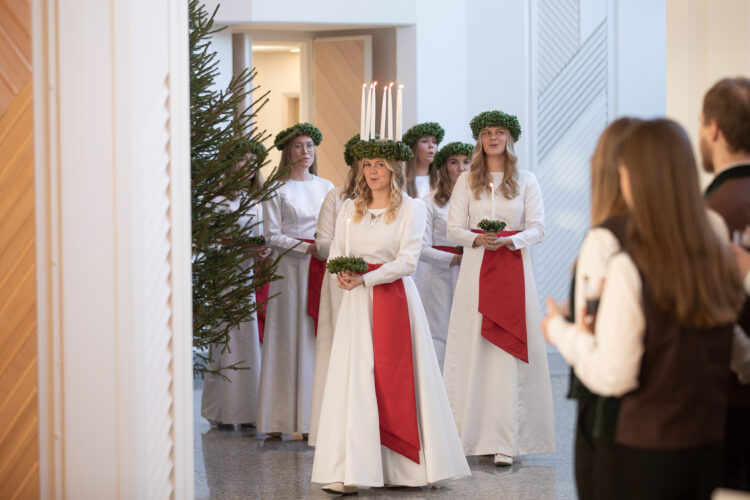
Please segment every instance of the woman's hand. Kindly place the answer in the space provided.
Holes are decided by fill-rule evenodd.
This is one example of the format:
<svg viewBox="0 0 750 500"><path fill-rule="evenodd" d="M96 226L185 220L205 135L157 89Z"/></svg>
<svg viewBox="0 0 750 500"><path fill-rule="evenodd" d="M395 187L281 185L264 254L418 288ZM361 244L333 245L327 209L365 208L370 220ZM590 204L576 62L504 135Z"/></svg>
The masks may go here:
<svg viewBox="0 0 750 500"><path fill-rule="evenodd" d="M451 267L456 266L460 266L462 259L462 255L454 255L451 261L450 265Z"/></svg>
<svg viewBox="0 0 750 500"><path fill-rule="evenodd" d="M314 258L318 260L324 260L317 251L316 245L314 243L312 244L308 244L308 247L305 253L310 255Z"/></svg>
<svg viewBox="0 0 750 500"><path fill-rule="evenodd" d="M551 345L554 345L549 336L548 330L550 321L554 318L562 314L561 313L555 301L549 296L546 301L547 309L547 315L542 319L541 324L542 331L544 335L546 342Z"/></svg>
<svg viewBox="0 0 750 500"><path fill-rule="evenodd" d="M501 247L510 245L512 241L510 237L500 237L498 238L496 233L484 233L486 234L481 234L476 237L473 244L473 247L481 246L488 250L494 251Z"/></svg>
<svg viewBox="0 0 750 500"><path fill-rule="evenodd" d="M750 270L750 254L743 248L735 243L731 243L732 250L734 251L737 261L739 269L740 267L741 276L744 277Z"/></svg>
<svg viewBox="0 0 750 500"><path fill-rule="evenodd" d="M358 274L349 271L345 271L337 274L337 279L339 287L345 290L351 290L357 287L357 286L364 285L364 280L362 276Z"/></svg>

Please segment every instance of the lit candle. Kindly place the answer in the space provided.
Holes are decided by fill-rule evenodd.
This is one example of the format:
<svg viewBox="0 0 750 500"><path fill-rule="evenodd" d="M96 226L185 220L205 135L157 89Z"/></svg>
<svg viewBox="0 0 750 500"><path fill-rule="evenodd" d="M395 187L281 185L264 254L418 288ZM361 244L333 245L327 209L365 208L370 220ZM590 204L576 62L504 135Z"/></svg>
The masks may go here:
<svg viewBox="0 0 750 500"><path fill-rule="evenodd" d="M369 139L370 127L371 100L372 98L372 84L370 84L367 96L366 111L364 133L360 137L363 141Z"/></svg>
<svg viewBox="0 0 750 500"><path fill-rule="evenodd" d="M491 215L490 220L495 220L495 202L494 189L494 185L491 181L489 185L491 193L490 195L491 205Z"/></svg>
<svg viewBox="0 0 750 500"><path fill-rule="evenodd" d="M388 127L387 136L388 140L394 140L393 125L393 115L392 92L393 82L391 82L388 87L387 104L387 117Z"/></svg>
<svg viewBox="0 0 750 500"><path fill-rule="evenodd" d="M346 236L345 249L345 256L348 257L350 256L350 224L352 220L350 217L347 221L346 225L345 238Z"/></svg>
<svg viewBox="0 0 750 500"><path fill-rule="evenodd" d="M388 86L383 86L383 96L381 104L381 116L380 131L380 135L381 139L386 139L385 132L386 128L386 114L387 94Z"/></svg>
<svg viewBox="0 0 750 500"><path fill-rule="evenodd" d="M402 140L402 130L403 122L402 124L403 103L402 101L403 85L399 85L397 94L396 109L396 125L395 138L398 142Z"/></svg>
<svg viewBox="0 0 750 500"><path fill-rule="evenodd" d="M376 133L376 93L377 81L373 82L372 93L371 111L370 120L371 118L370 127L370 139L375 139Z"/></svg>
<svg viewBox="0 0 750 500"><path fill-rule="evenodd" d="M360 139L364 139L365 134L366 130L366 90L367 84L363 82L361 97L361 108L360 131Z"/></svg>

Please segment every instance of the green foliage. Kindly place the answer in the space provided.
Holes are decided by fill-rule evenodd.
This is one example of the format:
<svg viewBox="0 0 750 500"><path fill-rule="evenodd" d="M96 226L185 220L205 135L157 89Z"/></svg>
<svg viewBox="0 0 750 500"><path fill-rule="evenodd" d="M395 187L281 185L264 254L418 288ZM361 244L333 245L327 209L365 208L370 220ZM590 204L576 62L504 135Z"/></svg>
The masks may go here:
<svg viewBox="0 0 750 500"><path fill-rule="evenodd" d="M477 226L485 232L498 232L503 231L506 226L506 222L497 220L482 219Z"/></svg>
<svg viewBox="0 0 750 500"><path fill-rule="evenodd" d="M326 266L329 273L334 274L345 271L351 271L360 274L367 272L367 264L361 257L348 257L342 256L328 260Z"/></svg>
<svg viewBox="0 0 750 500"><path fill-rule="evenodd" d="M403 142L395 141L391 141L370 140L368 141L360 141L351 146L351 156L356 160L379 158L400 161L407 161L413 158L414 154L410 147Z"/></svg>
<svg viewBox="0 0 750 500"><path fill-rule="evenodd" d="M471 159L474 147L472 144L461 142L451 142L442 147L435 156L433 165L438 169L447 163L450 156L457 155L464 155Z"/></svg>
<svg viewBox="0 0 750 500"><path fill-rule="evenodd" d="M513 138L514 142L518 142L521 135L521 127L517 117L497 110L483 112L477 115L470 121L470 125L474 139L478 139L480 131L487 127L498 127L502 126L508 130Z"/></svg>
<svg viewBox="0 0 750 500"><path fill-rule="evenodd" d="M436 122L427 122L415 125L408 130L404 135L403 133L402 141L412 147L420 138L425 137L434 136L438 144L442 142L445 132L443 128Z"/></svg>
<svg viewBox="0 0 750 500"><path fill-rule="evenodd" d="M274 146L279 150L283 150L288 143L295 138L301 136L308 136L312 139L315 146L319 146L322 141L322 133L314 124L303 122L294 125L278 133L274 141Z"/></svg>
<svg viewBox="0 0 750 500"><path fill-rule="evenodd" d="M259 131L255 123L256 114L267 101L267 92L257 99L251 111L244 108L245 99L251 91L259 92L250 86L257 72L247 69L233 79L225 90L217 91L212 87L219 72L216 52L210 50L210 36L218 31L213 29L213 21L216 10L210 15L198 0L189 0L189 12L191 139L192 238L193 329L194 373L208 372L209 357L205 354L209 345L214 344L214 353L227 348L228 333L250 319L262 304L255 303L255 290L266 283L279 278L275 273L278 265L278 258L254 275L247 269L248 258L260 257L265 245L250 232L262 222L252 216L255 205L269 198L279 186L280 171L274 170L265 184L259 188L253 181L265 159L263 141L269 138L267 133ZM236 211L228 210L227 200L240 200ZM243 161L247 152L256 155L255 161ZM248 368L240 363L218 369Z"/></svg>

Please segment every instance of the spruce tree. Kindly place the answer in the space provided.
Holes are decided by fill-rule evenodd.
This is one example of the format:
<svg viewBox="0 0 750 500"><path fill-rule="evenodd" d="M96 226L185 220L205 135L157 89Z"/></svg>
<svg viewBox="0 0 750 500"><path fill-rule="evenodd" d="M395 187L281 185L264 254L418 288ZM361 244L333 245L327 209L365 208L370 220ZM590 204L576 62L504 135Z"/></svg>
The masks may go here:
<svg viewBox="0 0 750 500"><path fill-rule="evenodd" d="M210 15L203 4L196 0L189 0L189 11L191 142L193 326L194 373L209 371L209 344L220 346L213 353L226 349L230 331L242 323L250 320L261 305L255 302L255 290L264 284L280 277L275 274L278 264L278 257L267 262L254 274L243 269L242 264L248 257L256 256L263 247L263 242L250 236L251 229L262 222L253 217L244 226L239 220L248 216L253 205L268 199L279 186L280 173L276 168L261 188L253 187L252 179L264 164L262 155L257 161L249 161L241 168L235 168L246 153L257 151L257 144L269 139L269 134L258 129L255 119L258 111L269 100L267 91L246 110L243 105L250 92L258 93L258 88L250 87L257 71L248 69L232 79L225 90L216 90L213 86L219 72L217 53L211 50L211 35L221 30L213 27L218 6ZM226 199L240 199L237 211L225 210ZM231 366L213 367L210 371L249 368L243 362Z"/></svg>

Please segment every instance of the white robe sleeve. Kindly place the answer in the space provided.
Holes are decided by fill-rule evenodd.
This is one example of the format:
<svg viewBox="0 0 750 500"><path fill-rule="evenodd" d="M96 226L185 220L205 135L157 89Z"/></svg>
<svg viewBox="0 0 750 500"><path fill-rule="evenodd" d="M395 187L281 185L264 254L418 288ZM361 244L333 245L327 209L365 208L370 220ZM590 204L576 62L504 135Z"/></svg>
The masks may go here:
<svg viewBox="0 0 750 500"><path fill-rule="evenodd" d="M337 193L335 188L328 192L323 201L316 224L316 232L315 243L318 254L326 260L329 256L331 245L334 239L336 220L336 199Z"/></svg>
<svg viewBox="0 0 750 500"><path fill-rule="evenodd" d="M365 286L370 287L380 284L392 282L409 275L415 271L421 251L422 241L425 229L426 210L423 201L410 199L404 201L400 210L405 210L400 233L400 245L398 254L394 260L385 263L379 268L363 275Z"/></svg>
<svg viewBox="0 0 750 500"><path fill-rule="evenodd" d="M433 244L434 220L436 213L434 202L434 198L425 201L426 211L426 224L423 241L421 255L420 259L425 262L437 267L448 269L453 259L454 254L433 248Z"/></svg>
<svg viewBox="0 0 750 500"><path fill-rule="evenodd" d="M602 228L592 228L585 237L578 257L576 267L574 304L571 305L576 316L586 304L586 287L585 283L587 280L589 286L598 288L604 279L609 261L620 249L619 242L609 230Z"/></svg>
<svg viewBox="0 0 750 500"><path fill-rule="evenodd" d="M580 380L592 391L603 396L619 397L637 388L639 372L644 349L643 342L646 327L641 300L641 281L637 270L630 257L621 253L611 259L597 317L595 335L580 330L560 316L553 318L547 327L550 339L573 369Z"/></svg>
<svg viewBox="0 0 750 500"><path fill-rule="evenodd" d="M264 231L267 244L271 247L282 252L289 249L296 253L305 254L311 245L288 236L282 233L281 196L277 191L271 198L263 203L264 223Z"/></svg>
<svg viewBox="0 0 750 500"><path fill-rule="evenodd" d="M469 205L471 198L473 195L468 185L468 171L458 177L451 196L449 212L447 223L447 238L458 245L471 248L477 235L470 230Z"/></svg>
<svg viewBox="0 0 750 500"><path fill-rule="evenodd" d="M538 182L534 174L530 172L526 172L528 181L524 194L524 227L523 231L511 236L512 245L508 246L513 250L517 250L528 247L535 244L541 243L545 235L544 214L544 209L542 195Z"/></svg>

